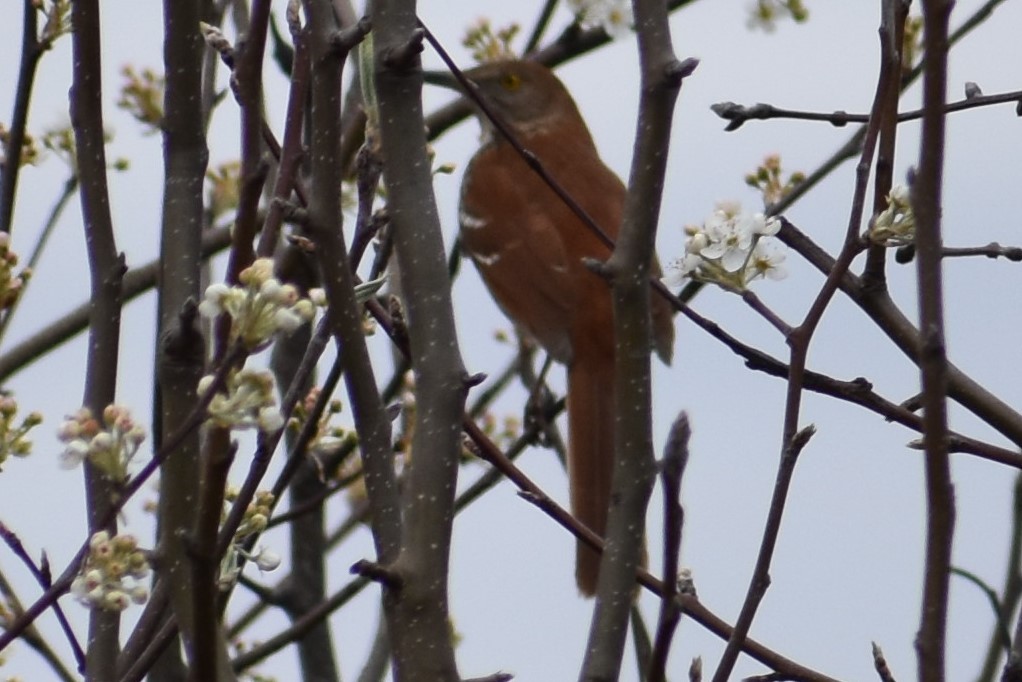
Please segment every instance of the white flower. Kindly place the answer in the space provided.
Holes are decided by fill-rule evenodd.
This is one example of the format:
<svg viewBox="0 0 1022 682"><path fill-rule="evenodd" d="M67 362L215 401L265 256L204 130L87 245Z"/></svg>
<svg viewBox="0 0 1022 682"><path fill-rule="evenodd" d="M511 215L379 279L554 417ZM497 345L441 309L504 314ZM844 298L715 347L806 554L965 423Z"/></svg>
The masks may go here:
<svg viewBox="0 0 1022 682"><path fill-rule="evenodd" d="M83 439L77 439L67 443L59 458L59 466L63 469L69 470L77 467L84 461L89 451L89 446Z"/></svg>
<svg viewBox="0 0 1022 682"><path fill-rule="evenodd" d="M314 317L315 307L308 299L301 298L299 291L294 285L282 283L273 276L273 259L259 259L239 274L239 286L230 286L221 283L209 286L198 309L203 316L213 318L221 314L227 314L232 320L230 335L232 341L240 340L250 351L264 348L278 331L290 332Z"/></svg>
<svg viewBox="0 0 1022 682"><path fill-rule="evenodd" d="M709 246L709 238L703 231L696 231L691 235L686 244L686 254L690 255L694 254L697 255Z"/></svg>
<svg viewBox="0 0 1022 682"><path fill-rule="evenodd" d="M915 228L914 212L911 203L910 190L905 186L900 184L892 187L888 197L888 207L876 217L869 231L869 237L874 243L886 245L901 245L910 243L914 240Z"/></svg>
<svg viewBox="0 0 1022 682"><path fill-rule="evenodd" d="M346 441L346 439L341 437L329 435L324 435L315 440L313 444L311 444L310 449L314 454L321 455L327 455L339 451Z"/></svg>
<svg viewBox="0 0 1022 682"><path fill-rule="evenodd" d="M778 248L773 240L764 239L758 241L752 252L745 274L745 280L746 284L763 277L773 280L781 280L787 276L787 272L782 265L786 258L786 254Z"/></svg>
<svg viewBox="0 0 1022 682"><path fill-rule="evenodd" d="M102 605L109 610L122 611L126 609L131 602L127 594L120 590L109 590L105 596Z"/></svg>
<svg viewBox="0 0 1022 682"><path fill-rule="evenodd" d="M716 202L715 212L723 215L727 218L732 218L738 216L741 212L741 204L738 200L726 199Z"/></svg>
<svg viewBox="0 0 1022 682"><path fill-rule="evenodd" d="M82 408L74 415L68 417L58 430L58 438L66 443L60 458L60 466L67 469L76 467L86 458L109 478L116 481L124 481L128 475L128 466L145 438L145 431L132 420L129 410L123 406L112 404L103 409L102 424L94 418L90 410Z"/></svg>
<svg viewBox="0 0 1022 682"><path fill-rule="evenodd" d="M69 442L79 438L82 429L80 423L75 420L69 419L61 423L61 424L58 428L57 435L58 439L65 442Z"/></svg>
<svg viewBox="0 0 1022 682"><path fill-rule="evenodd" d="M144 604L148 598L148 590L144 586L136 585L129 590L129 595L132 602L139 605Z"/></svg>
<svg viewBox="0 0 1022 682"><path fill-rule="evenodd" d="M284 419L277 408L272 406L268 406L259 410L257 421L259 430L267 434L274 434L284 427Z"/></svg>
<svg viewBox="0 0 1022 682"><path fill-rule="evenodd" d="M269 372L243 369L229 375L225 392L218 392L209 403L208 412L211 420L218 426L237 429L258 428L265 433L274 433L284 427L284 420L275 406L275 386L273 376ZM200 381L199 388L200 394L204 394L209 388L211 377L205 377Z"/></svg>
<svg viewBox="0 0 1022 682"><path fill-rule="evenodd" d="M148 590L136 581L148 572L148 560L145 552L138 549L137 540L133 535L125 534L112 537L104 530L90 537L88 554L81 572L72 582L71 592L80 602L91 608L121 611L125 609L133 602L139 604L144 603L148 597Z"/></svg>
<svg viewBox="0 0 1022 682"><path fill-rule="evenodd" d="M731 216L721 211L716 211L706 222L705 231L710 243L704 248L699 251L700 256L710 259L719 259L720 263L727 272L736 272L745 264L754 234L753 230L754 224L752 220L739 216Z"/></svg>
<svg viewBox="0 0 1022 682"><path fill-rule="evenodd" d="M225 305L230 293L230 287L222 283L216 283L208 286L205 292L204 299L199 305L198 309L200 314L204 317L212 319L225 311Z"/></svg>
<svg viewBox="0 0 1022 682"><path fill-rule="evenodd" d="M250 266L242 270L239 274L239 281L243 284L259 287L265 282L273 276L273 259L269 258L261 258L255 260Z"/></svg>
<svg viewBox="0 0 1022 682"><path fill-rule="evenodd" d="M286 333L290 333L297 329L304 321L301 315L290 308L278 308L274 314L274 320L276 328Z"/></svg>
<svg viewBox="0 0 1022 682"><path fill-rule="evenodd" d="M114 446L114 437L108 432L101 432L96 434L89 443L89 450L90 454L95 453L100 453L108 451Z"/></svg>
<svg viewBox="0 0 1022 682"><path fill-rule="evenodd" d="M689 253L681 259L677 259L668 266L665 276L661 280L664 285L670 288L679 287L692 277L698 268L704 262L700 256L693 253Z"/></svg>
<svg viewBox="0 0 1022 682"><path fill-rule="evenodd" d="M628 0L571 0L570 5L575 12L580 25L585 28L602 27L609 37L616 38L626 34L632 27L634 23L631 4Z"/></svg>
<svg viewBox="0 0 1022 682"><path fill-rule="evenodd" d="M276 302L280 301L282 286L278 280L274 279L269 279L262 283L259 288L260 294L270 301Z"/></svg>
<svg viewBox="0 0 1022 682"><path fill-rule="evenodd" d="M94 552L104 551L110 541L110 537L108 531L98 531L91 536L89 543L90 550Z"/></svg>
<svg viewBox="0 0 1022 682"><path fill-rule="evenodd" d="M745 290L750 282L760 278L780 279L787 275L781 264L786 256L773 237L780 229L780 221L760 213L750 214L742 213L739 204L721 202L706 220L703 227L688 226L684 229L687 236L684 256L671 264L663 281L666 286L677 286L690 279L698 281L714 283L728 290L736 292Z"/></svg>
<svg viewBox="0 0 1022 682"><path fill-rule="evenodd" d="M281 562L281 557L271 550L260 546L254 554L249 557L261 571L269 572L278 568Z"/></svg>
<svg viewBox="0 0 1022 682"><path fill-rule="evenodd" d="M303 319L303 321L310 321L314 318L316 305L309 299L306 298L297 300L290 309Z"/></svg>
<svg viewBox="0 0 1022 682"><path fill-rule="evenodd" d="M766 236L774 236L779 232L781 225L781 221L774 217L767 218L761 213L756 213L751 218L751 227L755 235Z"/></svg>

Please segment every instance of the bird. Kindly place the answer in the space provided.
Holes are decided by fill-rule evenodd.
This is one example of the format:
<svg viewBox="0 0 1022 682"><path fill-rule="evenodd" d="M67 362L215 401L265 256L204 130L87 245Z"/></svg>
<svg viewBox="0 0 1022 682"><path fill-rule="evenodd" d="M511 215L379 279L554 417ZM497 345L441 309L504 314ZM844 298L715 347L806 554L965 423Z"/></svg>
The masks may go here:
<svg viewBox="0 0 1022 682"><path fill-rule="evenodd" d="M480 110L482 142L463 172L459 207L460 243L500 308L517 327L538 342L552 358L567 367L568 472L570 508L576 519L600 536L605 534L611 492L614 452L614 338L610 284L584 264L586 259L608 260L612 252L523 159L521 155ZM488 62L464 72L488 108L504 123L516 139L612 240L617 237L626 195L625 185L601 159L589 129L569 91L551 70L535 61L514 59ZM652 305L653 349L668 364L675 339L671 308L664 299L655 296ZM576 549L576 583L584 597L596 594L600 555L579 540ZM659 277L660 267L654 257L652 272Z"/></svg>

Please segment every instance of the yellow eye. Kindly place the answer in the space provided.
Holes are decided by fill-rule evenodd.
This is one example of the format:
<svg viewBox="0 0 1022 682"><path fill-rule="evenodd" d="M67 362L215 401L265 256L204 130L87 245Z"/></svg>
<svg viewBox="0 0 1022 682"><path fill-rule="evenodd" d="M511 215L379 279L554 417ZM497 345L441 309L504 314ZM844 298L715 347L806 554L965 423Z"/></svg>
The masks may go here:
<svg viewBox="0 0 1022 682"><path fill-rule="evenodd" d="M505 73L500 80L501 86L508 91L515 91L521 86L521 77L514 73Z"/></svg>

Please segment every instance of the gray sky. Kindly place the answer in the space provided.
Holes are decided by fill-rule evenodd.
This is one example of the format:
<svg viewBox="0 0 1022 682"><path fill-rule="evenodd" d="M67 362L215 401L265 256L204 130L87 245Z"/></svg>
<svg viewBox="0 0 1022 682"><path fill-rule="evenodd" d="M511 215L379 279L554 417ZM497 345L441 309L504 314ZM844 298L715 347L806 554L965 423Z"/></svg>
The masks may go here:
<svg viewBox="0 0 1022 682"><path fill-rule="evenodd" d="M918 622L925 517L920 454L904 446L916 435L852 406L807 394L801 421L819 429L798 465L765 599L751 634L786 656L841 679L871 679L870 640L883 646L896 677L909 678L916 668L912 644ZM735 199L752 209L760 199L742 180L767 154L781 153L786 170L811 171L846 139L852 129L807 122L755 122L728 134L708 106L722 100L816 110L867 111L876 81L878 3L810 1L811 20L801 27L783 22L772 35L745 28L746 1L704 2L678 13L672 22L676 53L702 60L679 97L659 242L661 261L682 255L682 225L701 222L719 200ZM778 459L784 384L748 370L725 348L682 320L673 367L657 366L655 425L659 448L671 420L682 408L690 413L694 433L683 495L686 517L682 564L692 569L701 600L732 623L743 600L759 541ZM592 604L577 597L572 574L574 541L504 483L456 521L451 588L460 668L465 678L504 670L523 680L568 680L577 674ZM81 402L84 346L79 339L9 382L24 409L46 413L32 458L8 462L0 476L0 516L35 553L44 549L60 569L84 533L79 473L57 469L55 427ZM132 265L157 255L161 168L159 136L140 136L137 126L113 106L123 63L161 68L160 6L116 0L104 4L106 120L115 134L109 154L131 159L132 171L110 176L118 243ZM1021 130L1011 104L953 115L949 120L944 237L948 245L1019 244ZM1022 339L1018 263L958 258L946 266L949 351L953 362L1012 406L1022 404L1017 355ZM626 38L559 71L578 101L608 165L627 175L637 98L634 38ZM954 562L999 587L1003 577L1014 471L959 454L954 461L958 517ZM880 393L897 403L918 391L917 372L857 309L839 296L828 310L811 349L809 367L843 379L866 376ZM8 347L81 301L88 284L77 203L66 213L4 343ZM948 96L958 99L965 81L977 81L988 94L1018 89L1020 5L1009 1L952 53ZM469 267L453 291L468 371L499 372L511 349L492 343L493 330L509 327ZM954 578L948 649L949 679L966 679L977 670L993 618L984 596L974 587ZM120 400L147 421L151 386L153 300L150 295L127 307L124 322ZM847 163L786 216L832 252L839 245L848 220L854 167ZM529 25L542 2L424 2L422 18L464 65L469 61L459 42L465 27L479 16ZM22 174L14 235L15 251L28 252L65 175L53 159ZM708 289L694 306L744 341L786 358L785 341L734 296ZM30 121L33 133L65 120L71 45L66 38L43 61ZM355 677L375 628L375 589L332 620L345 677ZM798 323L823 280L790 254L787 280L758 285L757 293L789 323ZM682 622L671 665L671 679L682 679L692 656L703 655L707 671L714 669L723 644L691 622ZM9 121L20 37L20 14L0 29L0 120ZM549 453L533 450L520 461L528 473L558 499L567 500L564 474ZM212 163L237 156L236 109L228 102L211 132ZM472 122L436 143L437 160L464 166L478 138ZM437 178L437 197L449 241L454 236L459 175ZM914 267L890 266L892 296L914 320ZM348 581L348 565L372 552L365 533L334 557L334 588ZM45 679L36 656L19 643L0 674ZM897 178L917 159L917 123L901 127ZM268 109L278 130L287 90L271 64L268 68ZM0 565L29 602L36 588L8 551L0 549ZM1007 443L954 405L952 427L998 444ZM651 566L658 567L661 505L656 496L649 514ZM295 660L288 653L269 660L260 670L286 680ZM63 643L49 615L39 622L60 650ZM743 657L735 677L767 671ZM508 414L520 414L521 392L499 405ZM954 25L981 3L959 0ZM66 608L84 630L84 611L67 599ZM427 106L447 101L449 93L428 91ZM643 612L655 623L656 603L643 596ZM918 85L905 96L905 108L918 104ZM484 470L481 465L465 468L463 484ZM553 35L570 19L563 11L554 18ZM143 516L136 509L129 517L146 536ZM630 655L621 679L636 679ZM427 67L440 65L427 49ZM333 518L346 512L335 500Z"/></svg>

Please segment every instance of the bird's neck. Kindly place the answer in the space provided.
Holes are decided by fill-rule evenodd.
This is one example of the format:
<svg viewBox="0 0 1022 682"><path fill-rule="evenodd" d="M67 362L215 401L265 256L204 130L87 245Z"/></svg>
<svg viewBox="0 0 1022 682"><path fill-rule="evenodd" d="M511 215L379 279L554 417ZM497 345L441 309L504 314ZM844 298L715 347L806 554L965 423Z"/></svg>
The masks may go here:
<svg viewBox="0 0 1022 682"><path fill-rule="evenodd" d="M587 127L580 117L557 116L516 123L508 126L515 141L523 147L539 155L539 151L551 145L576 149L583 149L595 151L595 144ZM488 121L483 121L481 142L483 147L499 146L512 143Z"/></svg>

